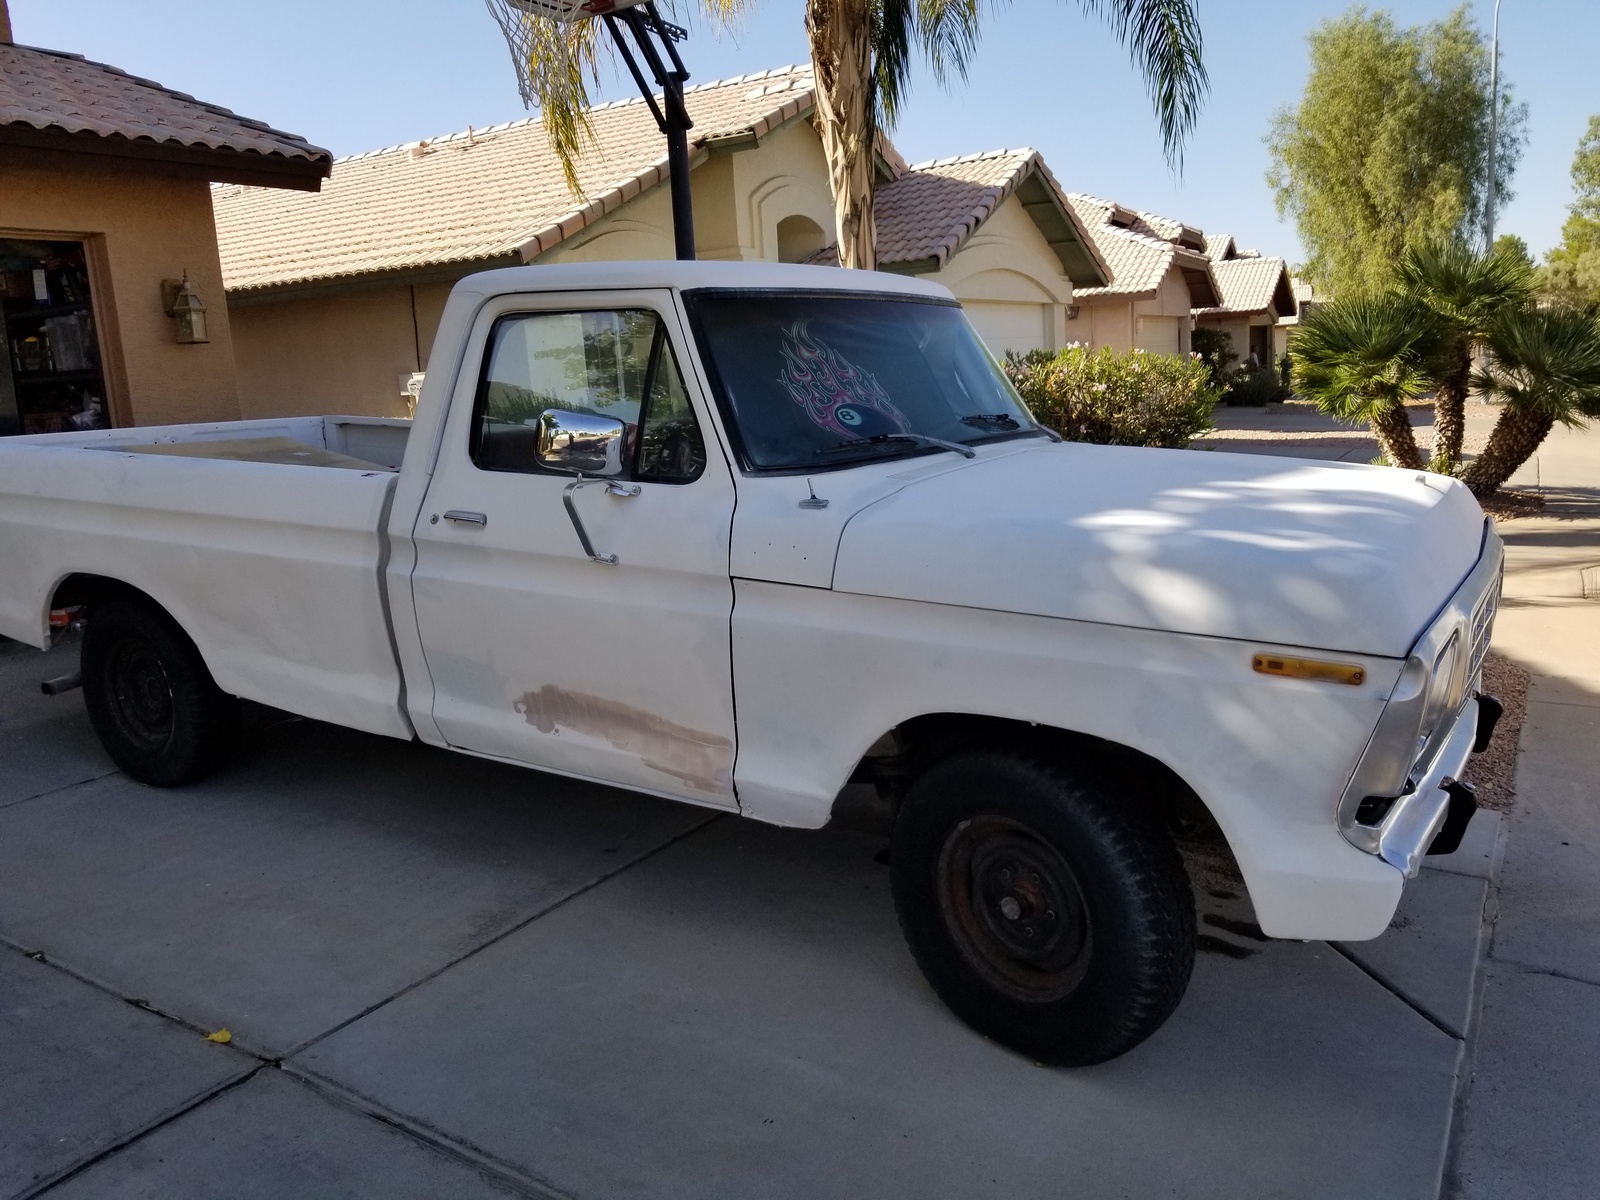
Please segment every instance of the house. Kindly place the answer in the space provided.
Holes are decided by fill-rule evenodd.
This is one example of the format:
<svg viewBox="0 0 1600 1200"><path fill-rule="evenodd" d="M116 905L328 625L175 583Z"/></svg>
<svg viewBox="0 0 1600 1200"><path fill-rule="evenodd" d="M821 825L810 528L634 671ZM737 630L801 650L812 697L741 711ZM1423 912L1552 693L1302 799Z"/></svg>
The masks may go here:
<svg viewBox="0 0 1600 1200"><path fill-rule="evenodd" d="M889 149L882 179L874 194L878 269L920 276L947 287L961 300L973 324L993 353L1059 348L1071 341L1068 318L1080 287L1100 287L1110 278L1108 265L1037 150L1026 149L994 151L906 166ZM836 265L836 249L831 245L809 261Z"/></svg>
<svg viewBox="0 0 1600 1200"><path fill-rule="evenodd" d="M1214 306L1221 301L1203 233L1190 225L1076 192L1066 197L1110 269L1111 278L1104 286L1080 288L1075 294L1075 311L1067 326L1068 339L1094 347L1109 346L1121 351L1137 349L1164 354L1188 354L1194 309Z"/></svg>
<svg viewBox="0 0 1600 1200"><path fill-rule="evenodd" d="M1222 234L1207 239L1207 246L1221 301L1213 306L1195 308L1194 319L1197 327L1213 328L1228 335L1242 365L1254 358L1257 363L1268 366L1275 364L1286 352L1287 322L1297 317L1299 309L1286 260L1279 257L1262 256L1255 251L1239 249L1231 235Z"/></svg>
<svg viewBox="0 0 1600 1200"><path fill-rule="evenodd" d="M571 195L537 117L337 160L319 195L297 195L250 187L218 187L214 201L244 411L247 416L334 411L403 415L412 373L425 371L433 336L451 285L473 271L515 264L673 257L665 143L642 99L602 105L591 114L596 149L575 164L584 197ZM1036 152L1007 151L908 167L885 139L878 148L879 245L884 269L918 273L953 287L997 350L1061 345L1075 286L1106 282L1105 266ZM806 66L781 68L688 88L695 232L699 258L800 262L828 260L834 218L825 157L810 119L815 105L811 70Z"/></svg>
<svg viewBox="0 0 1600 1200"><path fill-rule="evenodd" d="M210 195L212 181L228 181L261 189L315 191L330 168L331 155L298 137L74 54L14 45L5 0L0 0L0 319L5 353L0 355L0 435L193 420L232 419L240 415L234 356Z"/></svg>

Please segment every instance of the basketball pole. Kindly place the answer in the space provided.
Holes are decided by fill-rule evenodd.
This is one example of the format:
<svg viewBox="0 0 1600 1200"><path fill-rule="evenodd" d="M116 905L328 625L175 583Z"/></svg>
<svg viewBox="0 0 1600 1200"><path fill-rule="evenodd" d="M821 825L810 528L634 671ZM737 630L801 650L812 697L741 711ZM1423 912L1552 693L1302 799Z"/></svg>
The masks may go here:
<svg viewBox="0 0 1600 1200"><path fill-rule="evenodd" d="M602 16L613 40L667 141L670 191L673 216L676 259L693 261L696 257L687 133L693 126L684 103L683 84L690 78L674 44L686 36L686 30L661 19L652 1L616 12L607 12ZM629 34L663 94L659 104L628 41ZM671 69L660 53L664 49Z"/></svg>

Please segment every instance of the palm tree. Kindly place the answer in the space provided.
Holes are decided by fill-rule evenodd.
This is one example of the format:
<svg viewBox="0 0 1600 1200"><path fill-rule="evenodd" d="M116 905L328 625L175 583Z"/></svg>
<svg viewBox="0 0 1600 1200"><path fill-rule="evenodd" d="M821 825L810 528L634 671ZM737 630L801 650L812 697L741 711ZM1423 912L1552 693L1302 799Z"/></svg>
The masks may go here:
<svg viewBox="0 0 1600 1200"><path fill-rule="evenodd" d="M1472 385L1504 405L1484 452L1462 472L1462 480L1480 498L1495 492L1538 448L1556 422L1580 427L1587 417L1600 416L1600 327L1592 314L1571 307L1511 310L1501 315L1488 333L1489 366L1471 377Z"/></svg>
<svg viewBox="0 0 1600 1200"><path fill-rule="evenodd" d="M1526 307L1532 300L1535 276L1526 262L1505 246L1484 254L1457 239L1428 242L1405 249L1396 265L1395 284L1405 296L1434 313L1446 333L1437 370L1433 470L1452 473L1459 462L1464 428L1464 407L1469 385L1473 348L1487 337L1498 315L1507 310Z"/></svg>
<svg viewBox="0 0 1600 1200"><path fill-rule="evenodd" d="M1403 402L1427 391L1445 333L1431 313L1397 294L1341 296L1310 312L1300 325L1293 343L1297 389L1326 412L1348 419L1368 421L1390 465L1419 470L1425 465Z"/></svg>
<svg viewBox="0 0 1600 1200"><path fill-rule="evenodd" d="M981 36L982 0L806 0L804 20L817 84L818 122L834 197L838 253L842 266L872 269L876 262L872 196L877 129L894 122L907 97L914 58L920 51L939 82L964 75ZM1194 126L1209 82L1202 61L1202 39L1194 0L1076 0L1083 12L1105 18L1131 55L1151 96L1169 167L1181 168L1183 143ZM574 190L577 180L572 165L593 139L587 118L602 49L595 22L561 24L523 9L508 18L521 23L518 40L527 46L529 61L522 65L525 98L540 108L545 130ZM697 0L708 16L719 23L738 15L751 0ZM486 0L499 21L508 20L503 0Z"/></svg>

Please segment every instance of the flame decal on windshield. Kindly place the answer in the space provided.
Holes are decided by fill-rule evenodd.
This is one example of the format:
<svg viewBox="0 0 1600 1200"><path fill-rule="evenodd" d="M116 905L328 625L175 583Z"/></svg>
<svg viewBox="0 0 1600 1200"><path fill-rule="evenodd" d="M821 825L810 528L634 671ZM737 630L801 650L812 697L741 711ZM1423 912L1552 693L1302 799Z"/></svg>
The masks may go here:
<svg viewBox="0 0 1600 1200"><path fill-rule="evenodd" d="M872 375L854 366L830 347L810 334L808 320L800 319L786 329L780 350L787 364L778 381L814 424L847 440L887 433L904 433L911 425Z"/></svg>

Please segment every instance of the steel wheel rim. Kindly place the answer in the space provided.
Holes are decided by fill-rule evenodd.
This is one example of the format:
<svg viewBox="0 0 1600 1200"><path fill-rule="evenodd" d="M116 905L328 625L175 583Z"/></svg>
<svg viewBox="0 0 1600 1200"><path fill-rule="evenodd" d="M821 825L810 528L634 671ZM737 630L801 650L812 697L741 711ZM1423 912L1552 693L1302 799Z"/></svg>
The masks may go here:
<svg viewBox="0 0 1600 1200"><path fill-rule="evenodd" d="M107 657L105 677L110 713L122 738L144 752L158 751L170 743L175 721L175 700L170 679L156 649L142 638L119 640Z"/></svg>
<svg viewBox="0 0 1600 1200"><path fill-rule="evenodd" d="M1077 988L1087 970L1093 938L1078 879L1059 852L1034 830L1008 817L986 816L961 821L947 833L935 867L941 914L956 946L969 965L997 990L1022 1001L1042 1003L1063 999Z"/></svg>

